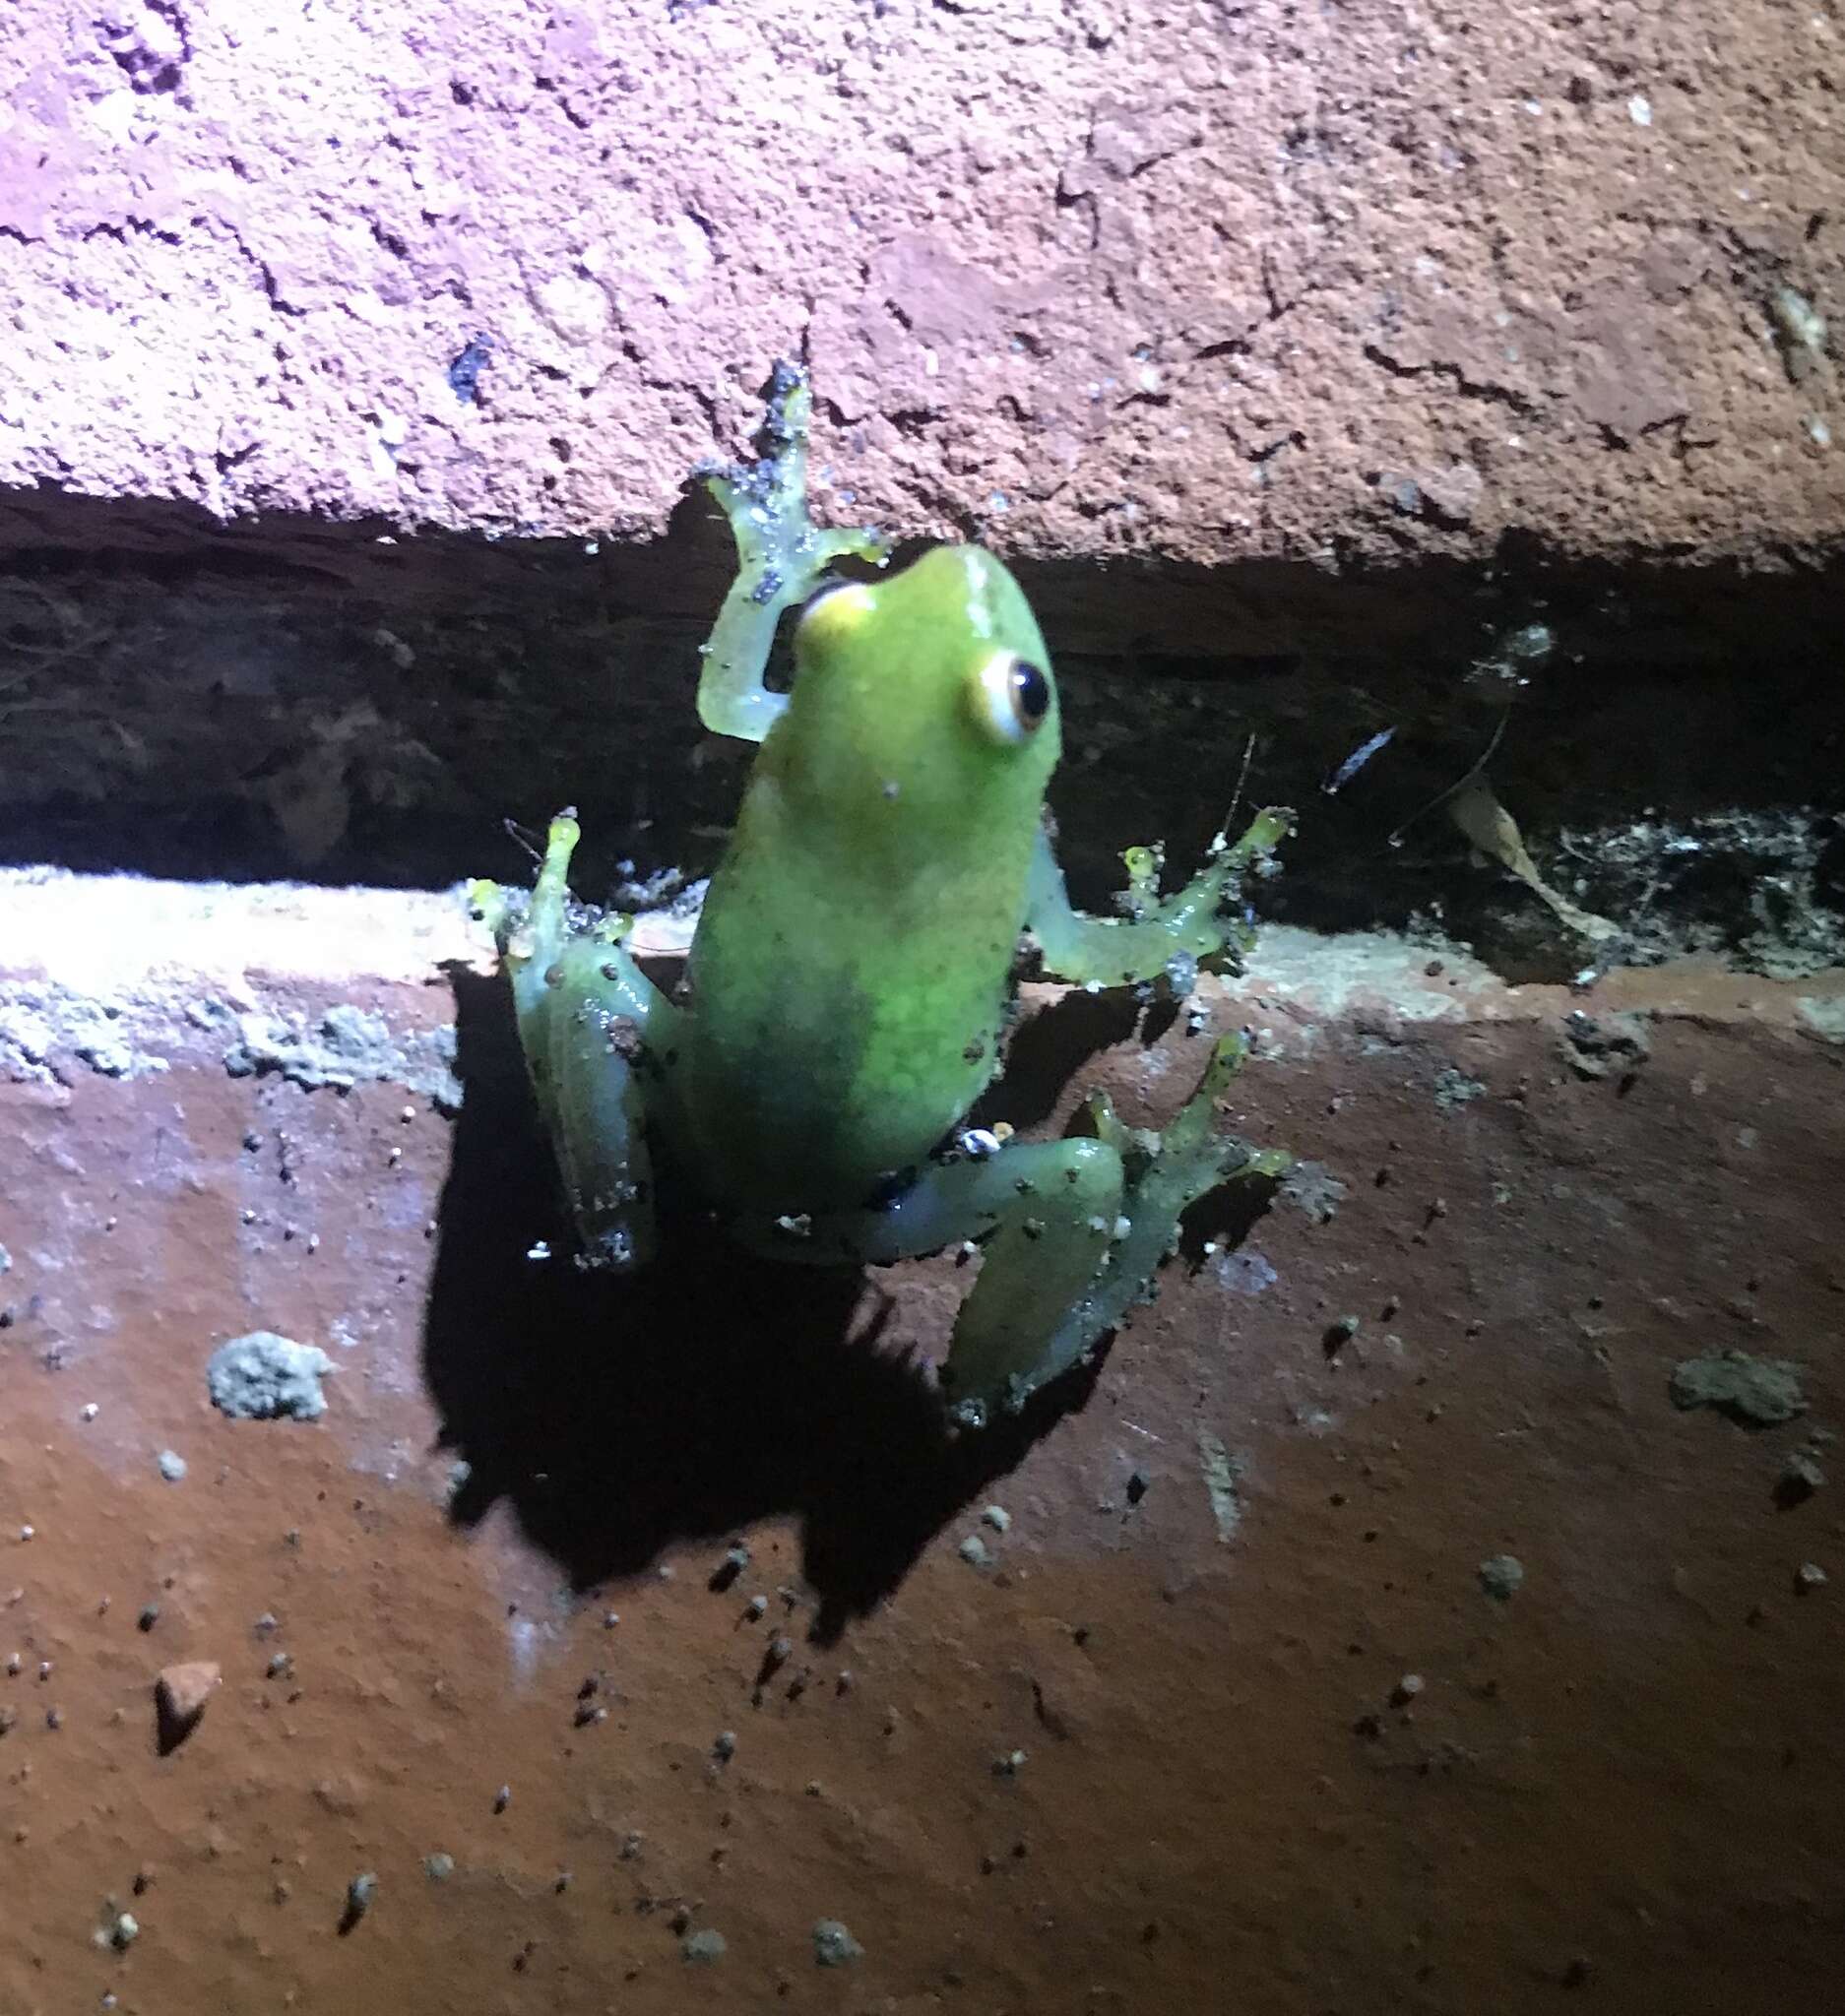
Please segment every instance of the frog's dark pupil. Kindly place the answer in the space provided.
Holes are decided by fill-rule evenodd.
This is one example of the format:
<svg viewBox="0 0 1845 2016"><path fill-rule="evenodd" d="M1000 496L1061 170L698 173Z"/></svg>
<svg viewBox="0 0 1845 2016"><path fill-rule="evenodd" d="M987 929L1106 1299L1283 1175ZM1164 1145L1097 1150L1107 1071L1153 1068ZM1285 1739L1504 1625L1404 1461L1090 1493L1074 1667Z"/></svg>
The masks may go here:
<svg viewBox="0 0 1845 2016"><path fill-rule="evenodd" d="M1046 672L1029 662L1022 659L1015 661L1012 672L1012 685L1019 717L1028 725L1037 725L1048 713L1050 700L1050 688Z"/></svg>

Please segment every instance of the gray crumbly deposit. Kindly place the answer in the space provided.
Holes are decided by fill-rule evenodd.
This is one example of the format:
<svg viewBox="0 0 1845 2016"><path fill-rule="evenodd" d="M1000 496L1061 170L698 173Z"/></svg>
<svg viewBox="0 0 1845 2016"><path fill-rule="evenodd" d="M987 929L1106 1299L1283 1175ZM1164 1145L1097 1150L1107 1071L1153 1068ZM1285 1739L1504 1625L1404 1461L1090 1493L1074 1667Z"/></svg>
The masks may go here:
<svg viewBox="0 0 1845 2016"><path fill-rule="evenodd" d="M218 1410L235 1418L258 1419L285 1418L313 1420L326 1411L319 1379L336 1368L332 1359L316 1346L303 1345L268 1331L256 1331L226 1342L214 1352L207 1367L210 1396Z"/></svg>
<svg viewBox="0 0 1845 2016"><path fill-rule="evenodd" d="M308 1090L330 1088L345 1092L361 1083L400 1084L448 1110L459 1108L463 1091L453 1069L457 1040L452 1025L395 1038L383 1014L338 1003L313 1024L253 1012L237 1016L238 1040L224 1052L224 1068L234 1077L273 1072Z"/></svg>
<svg viewBox="0 0 1845 2016"><path fill-rule="evenodd" d="M1760 1357L1734 1350L1682 1360L1672 1371L1668 1392L1674 1406L1684 1411L1709 1407L1747 1427L1763 1427L1791 1420L1806 1411L1807 1403L1800 1381L1800 1368L1790 1361Z"/></svg>
<svg viewBox="0 0 1845 2016"><path fill-rule="evenodd" d="M712 1928L702 1928L686 1935L681 1944L681 1956L686 1962L696 1964L711 1964L723 1958L729 1946L722 1933Z"/></svg>
<svg viewBox="0 0 1845 2016"><path fill-rule="evenodd" d="M842 1922L835 1920L821 1920L811 1928L816 1965L832 1968L850 1964L862 1958L864 1950Z"/></svg>
<svg viewBox="0 0 1845 2016"><path fill-rule="evenodd" d="M1797 1015L1802 1026L1828 1041L1845 1044L1845 995L1823 996L1800 996L1795 1003Z"/></svg>
<svg viewBox="0 0 1845 2016"><path fill-rule="evenodd" d="M1280 1185L1279 1196L1321 1225L1331 1223L1347 1193L1347 1186L1322 1164L1310 1161L1301 1161L1294 1164Z"/></svg>
<svg viewBox="0 0 1845 2016"><path fill-rule="evenodd" d="M1375 928L1325 932L1270 920L1261 925L1259 970L1226 981L1226 991L1233 1000L1250 993L1294 1003L1330 1022L1343 1022L1365 1006L1387 1001L1395 1018L1403 1023L1463 1020L1467 995L1493 979L1492 970L1440 931L1424 925L1409 933ZM1431 953L1442 958L1451 986L1429 986L1424 971Z"/></svg>
<svg viewBox="0 0 1845 2016"><path fill-rule="evenodd" d="M1445 1065L1437 1072L1433 1088L1435 1103L1445 1112L1485 1096L1488 1088L1482 1081L1472 1078L1453 1065Z"/></svg>
<svg viewBox="0 0 1845 2016"><path fill-rule="evenodd" d="M1562 1055L1571 1070L1584 1079L1623 1078L1638 1070L1651 1054L1651 1042L1642 1018L1632 1013L1610 1013L1597 1016L1578 1009L1564 1017L1561 1039Z"/></svg>
<svg viewBox="0 0 1845 2016"><path fill-rule="evenodd" d="M58 987L14 981L0 988L0 1079L21 1083L69 1084L73 1062L107 1077L136 1077L167 1069L166 1060L142 1050L129 1037L133 1018L118 1002L95 999Z"/></svg>
<svg viewBox="0 0 1845 2016"><path fill-rule="evenodd" d="M1509 1554L1499 1554L1481 1561L1477 1572L1481 1586L1488 1596L1498 1602L1509 1602L1522 1586L1525 1576L1523 1564L1517 1557Z"/></svg>

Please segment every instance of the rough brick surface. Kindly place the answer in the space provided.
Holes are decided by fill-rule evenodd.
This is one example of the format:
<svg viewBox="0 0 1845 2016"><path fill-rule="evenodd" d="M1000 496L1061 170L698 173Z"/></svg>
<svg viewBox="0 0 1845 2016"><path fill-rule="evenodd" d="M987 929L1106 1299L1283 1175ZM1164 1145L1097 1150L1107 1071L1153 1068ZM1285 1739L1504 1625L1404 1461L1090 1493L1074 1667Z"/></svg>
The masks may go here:
<svg viewBox="0 0 1845 2016"><path fill-rule="evenodd" d="M1776 346L1775 290L1845 312L1845 161L1835 138L1841 30L1831 8L1740 0L1723 7L1125 5L1113 0L821 0L819 5L359 6L358 1L14 0L0 41L0 317L7 326L0 455L14 539L43 536L45 492L173 501L222 522L261 513L549 535L658 535L695 459L735 441L771 355L804 349L822 394L821 450L840 470L835 508L921 532L973 528L1015 552L1348 560L1428 550L1490 555L1508 533L1572 552L1743 556L1835 550L1845 514L1838 374L1825 346Z"/></svg>
<svg viewBox="0 0 1845 2016"><path fill-rule="evenodd" d="M54 1031L39 1071L0 1072L0 1771L5 1773L0 2006L273 2011L640 2013L864 2008L1549 2016L1571 1985L1612 2009L1732 2016L1830 2006L1845 1831L1845 1580L1830 1432L1842 1408L1838 984L1622 975L1582 998L1349 945L1291 960L1281 932L1237 993L1204 983L1213 1022L1259 1027L1268 1055L1237 1084L1234 1123L1307 1158L1306 1177L1233 1250L1189 1250L1067 1412L973 1451L945 1449L915 1360L937 1353L966 1276L938 1261L835 1284L698 1245L612 1292L570 1267L498 985L417 965L473 951L457 913L392 897L144 891L159 936L120 923L126 886L61 885L71 931L96 931L81 993L14 965L0 994L110 1017L131 1059L114 1077ZM186 1013L208 996L265 1014L381 1016L408 1049L459 1014L468 1101L454 1120L388 1081L338 1089L228 1072L223 1017ZM1190 1083L1203 1039L1128 1032L1120 1002L1038 992L1005 1087L1020 1121L1051 1122L1100 1079L1131 1118L1164 1116ZM229 1421L206 1395L211 1347L259 1325L322 1347L338 1363L319 1421ZM1805 1417L1755 1431L1672 1403L1673 1366L1727 1347L1796 1363ZM149 1694L161 1669L192 1660L223 1670L201 1725L162 1758ZM1647 1017L1645 1059L1597 1077L1563 1020ZM839 1918L864 1949L844 1991L815 1974L812 1926ZM691 1999L679 1937L708 1927L728 1943ZM1524 1577L1507 1602L1483 1587L1481 1564L1511 1554ZM379 1879L363 1924L341 1923L357 1873ZM1780 1483L1797 1457L1823 1480L1797 1500ZM133 1952L107 1950L107 1927L132 1904Z"/></svg>

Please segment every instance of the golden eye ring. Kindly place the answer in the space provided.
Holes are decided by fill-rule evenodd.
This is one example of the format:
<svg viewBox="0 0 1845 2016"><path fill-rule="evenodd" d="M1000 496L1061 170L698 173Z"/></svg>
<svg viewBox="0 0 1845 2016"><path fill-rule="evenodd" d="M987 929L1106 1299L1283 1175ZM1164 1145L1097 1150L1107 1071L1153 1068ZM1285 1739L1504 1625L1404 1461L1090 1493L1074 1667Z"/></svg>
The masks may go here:
<svg viewBox="0 0 1845 2016"><path fill-rule="evenodd" d="M1049 717L1053 693L1048 672L1030 661L1010 652L997 652L981 663L970 684L970 699L977 724L994 742L1015 747L1031 739Z"/></svg>

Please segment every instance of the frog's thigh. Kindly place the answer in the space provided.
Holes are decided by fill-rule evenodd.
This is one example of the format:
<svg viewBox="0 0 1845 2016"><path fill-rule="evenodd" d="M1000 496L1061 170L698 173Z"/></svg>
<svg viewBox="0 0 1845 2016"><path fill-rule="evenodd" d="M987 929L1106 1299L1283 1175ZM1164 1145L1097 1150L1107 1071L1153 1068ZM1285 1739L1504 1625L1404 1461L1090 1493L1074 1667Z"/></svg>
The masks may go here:
<svg viewBox="0 0 1845 2016"><path fill-rule="evenodd" d="M1123 1166L1115 1147L1099 1139L1077 1138L1008 1148L991 1160L937 1168L919 1180L930 1195L919 1200L942 1212L946 1237L986 1234L979 1277L959 1315L942 1379L952 1402L979 1404L986 1415L1009 1403L1013 1392L1042 1384L1058 1338L1104 1266L1122 1208Z"/></svg>
<svg viewBox="0 0 1845 2016"><path fill-rule="evenodd" d="M645 1140L643 1093L635 1072L648 1023L640 976L623 948L587 934L570 939L546 974L553 1010L546 1043L530 1058L542 1102L550 1107L554 1150L587 1265L624 1271L649 1260L656 1244L650 1160Z"/></svg>

